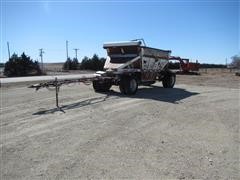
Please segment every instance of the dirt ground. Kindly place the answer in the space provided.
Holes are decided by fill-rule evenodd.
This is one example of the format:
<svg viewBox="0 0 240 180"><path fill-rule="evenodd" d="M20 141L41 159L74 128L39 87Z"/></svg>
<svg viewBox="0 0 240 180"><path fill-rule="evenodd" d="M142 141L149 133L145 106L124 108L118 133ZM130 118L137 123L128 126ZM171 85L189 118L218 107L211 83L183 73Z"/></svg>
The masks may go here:
<svg viewBox="0 0 240 180"><path fill-rule="evenodd" d="M206 72L208 73L203 72L199 75L178 75L177 78L177 84L184 84L202 86L219 87L232 88L239 89L240 87L240 77L233 74L235 73L210 71L211 72Z"/></svg>
<svg viewBox="0 0 240 180"><path fill-rule="evenodd" d="M113 87L109 93L105 94L95 93L91 86L79 85L64 86L60 92L60 104L63 111L59 111L55 106L55 92L44 89L36 92L32 89L26 88L27 84L5 87L1 87L1 137L0 141L1 151L1 179L107 179L239 179L239 146L240 142L239 138L240 78L230 73L208 73L197 76L178 75L176 87L172 89L164 89L160 82L151 87L140 87L136 95L128 97L120 94L117 87Z"/></svg>

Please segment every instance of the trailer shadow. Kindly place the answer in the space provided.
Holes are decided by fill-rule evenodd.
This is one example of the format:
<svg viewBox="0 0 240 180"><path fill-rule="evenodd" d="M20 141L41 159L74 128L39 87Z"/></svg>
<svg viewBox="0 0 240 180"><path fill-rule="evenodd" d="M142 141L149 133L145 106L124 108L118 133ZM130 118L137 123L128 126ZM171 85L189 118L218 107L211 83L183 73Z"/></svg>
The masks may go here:
<svg viewBox="0 0 240 180"><path fill-rule="evenodd" d="M186 89L178 88L165 88L153 85L149 86L151 87L140 87L138 90L137 94L130 96L122 95L121 93L113 91L106 93L109 97L110 96L129 97L130 98L149 99L159 101L177 104L182 100L195 95L198 95L199 93L187 91Z"/></svg>
<svg viewBox="0 0 240 180"><path fill-rule="evenodd" d="M124 98L125 97L131 98L148 99L165 102L177 104L181 103L181 100L188 98L195 95L200 94L195 92L191 92L181 88L168 88L168 89L161 87L152 85L151 87L140 87L137 93L137 94L129 96L121 94L121 93L117 91L111 90L110 91L105 93L100 93L104 95L103 96L94 98L90 98L86 100L78 102L60 106L59 108L55 108L44 110L39 111L33 114L33 115L37 115L52 114L60 111L64 113L67 110L79 108L84 106L91 105L103 102L112 99Z"/></svg>
<svg viewBox="0 0 240 180"><path fill-rule="evenodd" d="M33 113L33 115L37 115L52 114L56 112L60 112L58 111L65 113L66 110L79 108L82 107L95 104L100 103L107 100L107 99L111 97L110 96L106 94L106 95L100 97L92 98L87 99L83 101L80 101L78 102L65 105L63 105L59 107L51 108L53 109L42 110L35 113Z"/></svg>

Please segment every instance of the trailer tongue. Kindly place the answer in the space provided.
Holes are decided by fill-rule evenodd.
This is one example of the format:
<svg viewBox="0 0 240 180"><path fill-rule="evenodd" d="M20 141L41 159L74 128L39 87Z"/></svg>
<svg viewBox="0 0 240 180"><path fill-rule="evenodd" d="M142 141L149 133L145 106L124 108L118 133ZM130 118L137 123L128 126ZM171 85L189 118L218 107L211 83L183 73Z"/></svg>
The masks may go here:
<svg viewBox="0 0 240 180"><path fill-rule="evenodd" d="M28 87L29 88L33 88L37 91L42 88L46 88L50 90L55 90L56 96L56 107L60 109L58 98L59 91L61 86L63 85L67 85L73 83L83 83L87 85L89 85L93 82L92 81L101 79L102 78L98 76L100 75L95 74L89 77L84 77L84 76L76 78L76 77L71 79L69 78L63 79L59 79L56 77L55 76L55 80L41 83L35 84Z"/></svg>

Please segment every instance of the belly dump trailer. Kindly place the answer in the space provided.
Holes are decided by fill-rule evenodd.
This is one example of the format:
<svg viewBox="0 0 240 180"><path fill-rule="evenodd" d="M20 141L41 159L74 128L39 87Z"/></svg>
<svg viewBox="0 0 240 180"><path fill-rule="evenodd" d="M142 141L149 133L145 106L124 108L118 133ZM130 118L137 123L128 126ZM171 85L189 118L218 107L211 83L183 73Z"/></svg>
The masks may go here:
<svg viewBox="0 0 240 180"><path fill-rule="evenodd" d="M93 87L95 91L99 92L108 91L112 85L117 85L123 94L131 95L136 93L138 89L138 85L149 85L154 83L157 81L162 81L163 87L167 88L171 88L174 86L176 78L175 74L168 70L168 60L170 56L171 51L152 48L144 46L141 46L141 41L133 41L129 42L105 43L102 47L107 50L107 58L104 67L104 71L100 71L96 72L97 77L102 77L93 81Z"/></svg>
<svg viewBox="0 0 240 180"><path fill-rule="evenodd" d="M54 87L56 91L56 104L58 108L58 94L60 86L64 84L79 82L87 83L92 82L93 88L96 92L104 92L108 91L114 85L119 86L120 92L127 95L132 95L136 93L139 85L149 85L153 84L157 81L162 81L163 88L173 88L176 80L176 75L168 69L169 60L171 59L171 50L164 50L148 47L142 45L142 41L129 41L125 42L104 43L103 47L107 52L107 56L104 67L104 71L98 71L91 77L81 77L73 79L64 79L51 81L37 84L30 86L30 88L34 88L37 90L45 87L47 88Z"/></svg>

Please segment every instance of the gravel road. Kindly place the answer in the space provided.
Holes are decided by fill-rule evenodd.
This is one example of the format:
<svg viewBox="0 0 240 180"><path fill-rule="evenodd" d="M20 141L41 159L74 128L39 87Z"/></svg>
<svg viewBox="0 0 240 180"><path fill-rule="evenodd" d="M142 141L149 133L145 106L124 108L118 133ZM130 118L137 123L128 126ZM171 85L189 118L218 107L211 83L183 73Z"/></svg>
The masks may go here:
<svg viewBox="0 0 240 180"><path fill-rule="evenodd" d="M41 76L37 76L21 77L5 78L1 78L0 80L0 84L4 86L6 84L20 83L33 82L50 81L54 81L56 77L58 80L77 79L84 77L95 77L94 74L70 74L68 75L63 75Z"/></svg>
<svg viewBox="0 0 240 180"><path fill-rule="evenodd" d="M54 92L44 89L37 92L24 87L1 87L1 137L0 141L1 151L1 179L90 179L195 179L239 179L239 101L240 95L239 88L215 87L179 84L173 89L163 89L160 82L151 87L141 87L136 95L129 97L120 94L118 88L113 87L111 92L105 94L95 93L91 86L79 85L64 86L60 92L60 103L63 111L56 110Z"/></svg>

